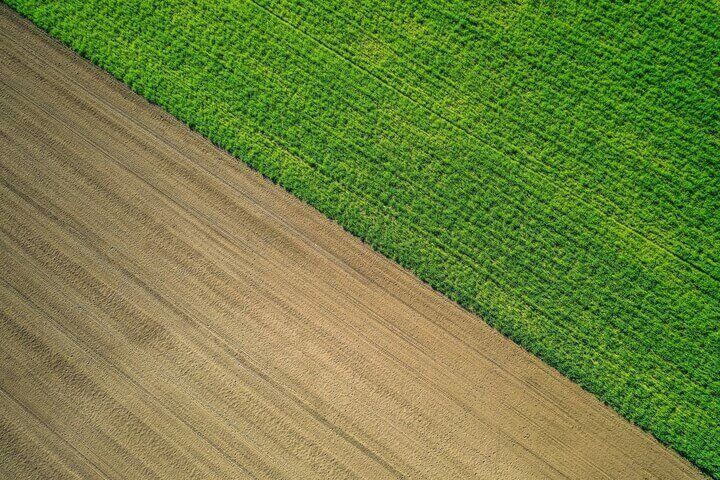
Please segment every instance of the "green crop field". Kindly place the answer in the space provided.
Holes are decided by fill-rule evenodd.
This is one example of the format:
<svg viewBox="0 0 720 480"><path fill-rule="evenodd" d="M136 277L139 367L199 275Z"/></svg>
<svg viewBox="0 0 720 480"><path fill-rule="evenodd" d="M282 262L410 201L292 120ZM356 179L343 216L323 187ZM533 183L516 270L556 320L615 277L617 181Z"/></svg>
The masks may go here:
<svg viewBox="0 0 720 480"><path fill-rule="evenodd" d="M716 0L611 2L323 0L210 0L172 1L8 0L10 5L59 39L334 220L555 367L715 477L720 479L720 4Z"/></svg>

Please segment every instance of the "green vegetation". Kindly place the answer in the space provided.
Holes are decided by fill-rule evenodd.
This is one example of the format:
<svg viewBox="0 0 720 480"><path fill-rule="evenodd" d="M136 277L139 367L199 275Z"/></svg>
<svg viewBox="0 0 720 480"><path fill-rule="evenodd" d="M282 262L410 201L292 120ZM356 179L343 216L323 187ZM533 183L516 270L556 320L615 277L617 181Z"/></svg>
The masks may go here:
<svg viewBox="0 0 720 480"><path fill-rule="evenodd" d="M686 2L537 2L342 0L195 0L191 1L69 0L9 0L9 4L54 35L238 157L315 207L572 378L715 477L720 478L720 91L720 5L714 0Z"/></svg>

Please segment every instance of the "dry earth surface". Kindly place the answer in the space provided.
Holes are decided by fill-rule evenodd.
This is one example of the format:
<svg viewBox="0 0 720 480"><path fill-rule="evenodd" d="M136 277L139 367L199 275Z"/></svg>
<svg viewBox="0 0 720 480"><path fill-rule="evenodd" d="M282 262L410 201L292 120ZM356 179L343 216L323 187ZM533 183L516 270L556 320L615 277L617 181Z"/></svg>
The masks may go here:
<svg viewBox="0 0 720 480"><path fill-rule="evenodd" d="M0 17L0 477L5 478L282 478L660 478L667 479L702 478L695 468L565 378L314 211L52 40L2 5Z"/></svg>

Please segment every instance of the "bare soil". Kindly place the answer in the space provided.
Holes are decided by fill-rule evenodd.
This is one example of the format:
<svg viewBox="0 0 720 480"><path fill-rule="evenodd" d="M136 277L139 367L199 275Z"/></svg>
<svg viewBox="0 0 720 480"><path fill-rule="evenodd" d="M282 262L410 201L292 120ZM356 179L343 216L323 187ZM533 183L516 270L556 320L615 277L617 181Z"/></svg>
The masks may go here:
<svg viewBox="0 0 720 480"><path fill-rule="evenodd" d="M679 456L627 422L582 389L343 230L48 37L2 5L0 23L0 477L5 478L455 478L521 479L540 478L702 478L700 473Z"/></svg>

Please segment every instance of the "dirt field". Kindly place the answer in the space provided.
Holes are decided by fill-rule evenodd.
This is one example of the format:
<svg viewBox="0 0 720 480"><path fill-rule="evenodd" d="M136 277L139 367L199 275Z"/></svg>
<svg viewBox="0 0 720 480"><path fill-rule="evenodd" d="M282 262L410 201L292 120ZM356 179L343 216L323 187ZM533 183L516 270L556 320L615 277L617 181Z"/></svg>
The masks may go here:
<svg viewBox="0 0 720 480"><path fill-rule="evenodd" d="M47 37L2 5L0 9L0 443L0 478L145 478L511 478L701 478L687 462L620 418L590 395L315 212Z"/></svg>

